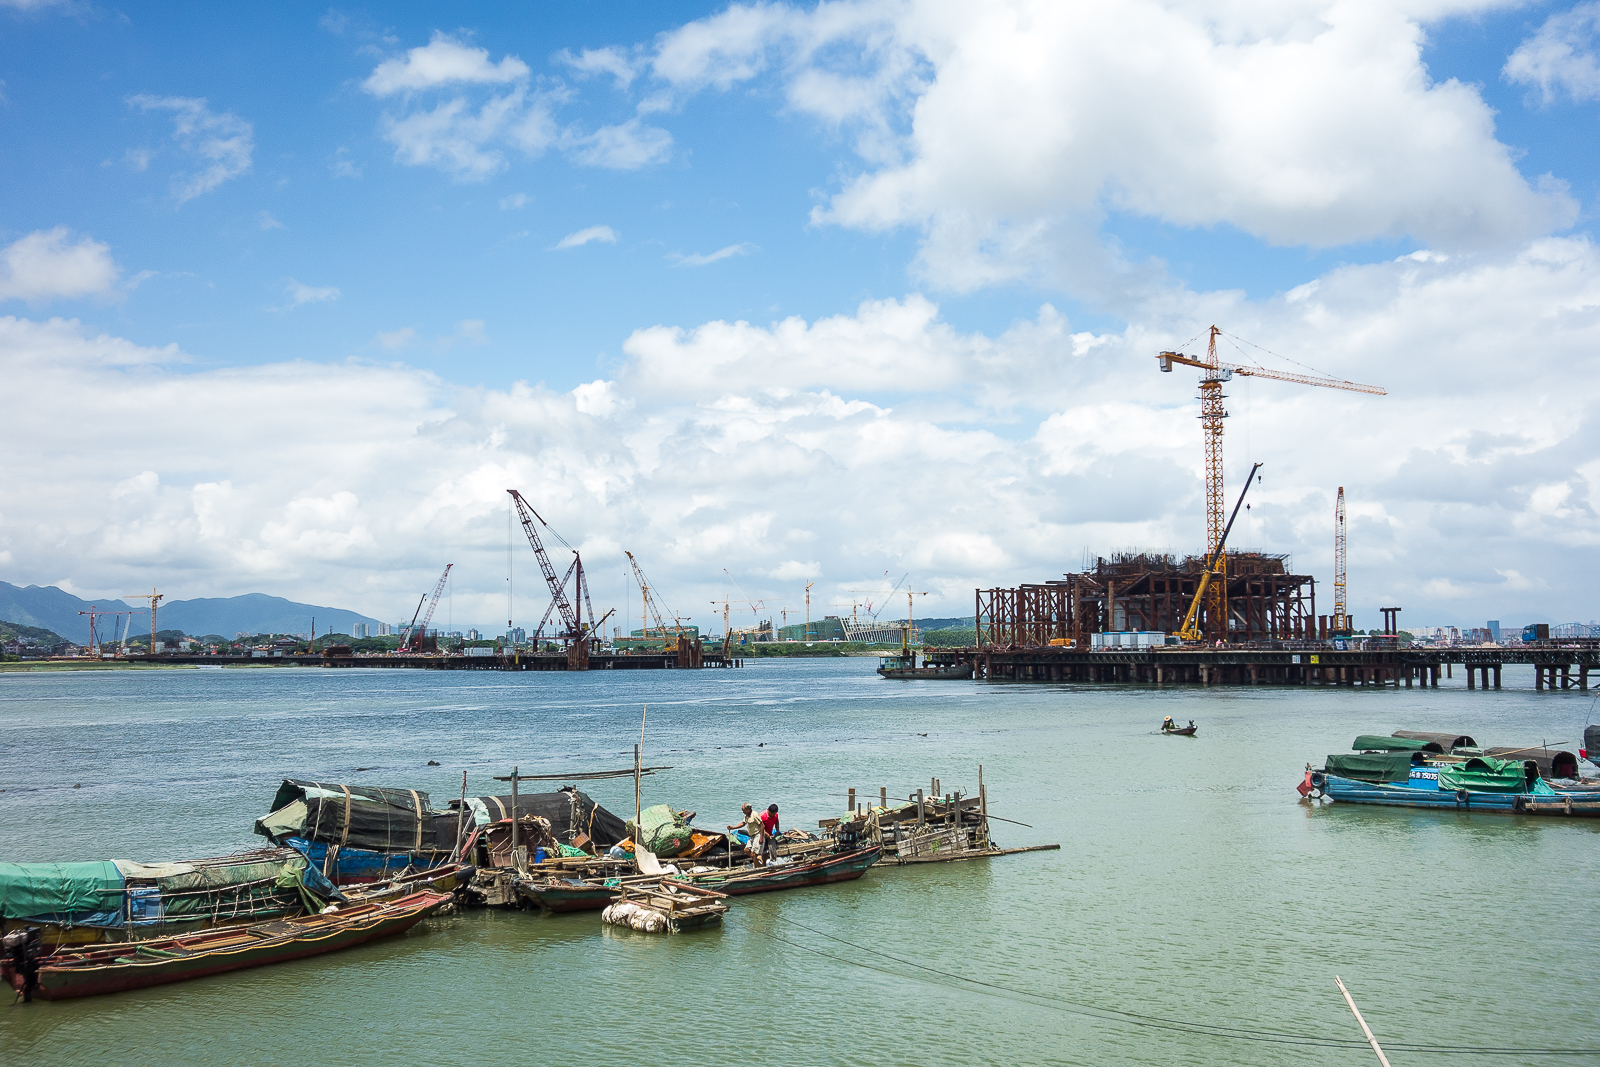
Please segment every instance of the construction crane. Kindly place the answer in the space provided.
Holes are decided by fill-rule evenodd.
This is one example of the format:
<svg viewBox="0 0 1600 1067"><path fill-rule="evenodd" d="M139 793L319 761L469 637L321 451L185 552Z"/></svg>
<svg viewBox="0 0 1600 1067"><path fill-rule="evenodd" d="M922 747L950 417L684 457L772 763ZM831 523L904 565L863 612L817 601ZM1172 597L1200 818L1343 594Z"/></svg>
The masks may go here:
<svg viewBox="0 0 1600 1067"><path fill-rule="evenodd" d="M658 636L664 639L667 631L663 618L663 611L652 592L652 587L633 554L625 551L640 589L643 609L641 623L644 634L648 638L648 618L654 619ZM682 638L683 630L681 620L669 610L666 614L673 615L675 636Z"/></svg>
<svg viewBox="0 0 1600 1067"><path fill-rule="evenodd" d="M109 615L114 617L124 615L131 616L138 613L133 611L99 611L96 605L91 605L91 609L87 611L80 611L76 614L82 616L87 615L89 619L89 649L92 654L97 654L99 643L97 635L96 619ZM114 622L113 641L115 641L116 624Z"/></svg>
<svg viewBox="0 0 1600 1067"><path fill-rule="evenodd" d="M1164 350L1157 357L1161 371L1170 373L1175 363L1198 368L1204 372L1200 383L1201 417L1204 434L1207 539L1206 543L1207 561L1215 559L1215 566L1208 564L1208 572L1215 576L1208 584L1205 627L1207 636L1226 641L1229 632L1226 556L1220 550L1225 528L1225 511L1223 468L1223 421L1228 414L1223 405L1223 385L1234 376L1255 377L1385 396L1385 388L1333 378L1291 373L1258 366L1229 363L1219 360L1216 350L1220 329L1214 325L1209 328L1209 340L1204 359Z"/></svg>
<svg viewBox="0 0 1600 1067"><path fill-rule="evenodd" d="M587 606L591 620L593 615L580 554L568 545L575 558L564 578L558 579L538 532L535 521L554 532L538 513L531 508L516 489L508 489L524 531L538 561L552 597L552 607L560 613L565 632L562 636L572 644L585 643L588 629L583 622L583 608ZM566 594L566 580L575 577L573 595L580 606L576 607ZM548 608L544 619L550 618ZM544 629L542 620L539 631Z"/></svg>
<svg viewBox="0 0 1600 1067"><path fill-rule="evenodd" d="M805 593L805 638L808 643L813 641L815 636L811 625L810 606L810 592L815 583L808 580L804 585Z"/></svg>
<svg viewBox="0 0 1600 1067"><path fill-rule="evenodd" d="M1347 569L1346 515L1344 487L1340 486L1337 493L1335 513L1334 580L1334 607L1332 623L1332 634L1346 635L1351 628L1347 607Z"/></svg>
<svg viewBox="0 0 1600 1067"><path fill-rule="evenodd" d="M424 636L447 582L450 571L453 567L453 563L447 565L437 582L431 594L431 599L426 596L422 599L428 601L426 613L422 615L419 629L417 621L417 613L415 613L411 625L401 642L398 650L403 652L416 650L420 635ZM422 609L423 601L419 601L418 614Z"/></svg>
<svg viewBox="0 0 1600 1067"><path fill-rule="evenodd" d="M1202 638L1198 620L1199 609L1212 583L1226 579L1221 562L1225 557L1225 544L1229 533L1258 470L1263 465L1255 462L1225 527L1215 552L1207 555L1204 570L1179 632L1180 639L1189 642L1199 642Z"/></svg>
<svg viewBox="0 0 1600 1067"><path fill-rule="evenodd" d="M157 626L157 607L160 600L164 598L164 594L159 594L153 586L151 594L130 594L124 595L123 599L145 599L149 601L149 612L151 626L149 652L153 654L155 649Z"/></svg>

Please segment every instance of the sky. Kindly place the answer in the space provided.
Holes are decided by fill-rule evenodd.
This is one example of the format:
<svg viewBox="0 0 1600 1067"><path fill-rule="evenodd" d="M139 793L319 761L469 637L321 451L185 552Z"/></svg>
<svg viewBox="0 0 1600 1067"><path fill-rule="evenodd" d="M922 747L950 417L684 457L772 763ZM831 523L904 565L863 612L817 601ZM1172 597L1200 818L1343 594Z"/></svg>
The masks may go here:
<svg viewBox="0 0 1600 1067"><path fill-rule="evenodd" d="M835 614L860 606L901 618L911 588L917 617L970 615L974 588L1044 581L1116 551L1203 551L1203 459L1195 371L1159 374L1158 351L1200 353L1215 323L1224 360L1383 386L1384 397L1247 377L1230 382L1225 457L1230 499L1253 461L1265 465L1232 545L1289 555L1331 603L1334 494L1348 495L1350 607L1360 627L1394 604L1413 626L1591 620L1595 603L1600 257L1593 230L1600 185L1600 3L1388 2L839 2L820 4L112 5L86 0L0 0L0 359L8 447L0 494L0 580L59 586L92 600L156 586L173 599L264 592L400 620L450 562L453 625L536 627L549 599L506 503L517 487L587 566L596 607L640 625L631 551L666 608L714 630L774 617Z"/></svg>

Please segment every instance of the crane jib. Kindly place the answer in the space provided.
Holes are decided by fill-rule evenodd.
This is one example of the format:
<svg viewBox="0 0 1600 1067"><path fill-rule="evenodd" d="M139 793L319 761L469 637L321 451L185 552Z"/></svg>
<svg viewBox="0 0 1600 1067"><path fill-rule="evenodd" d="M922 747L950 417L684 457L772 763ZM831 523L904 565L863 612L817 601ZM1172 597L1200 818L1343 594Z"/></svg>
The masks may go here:
<svg viewBox="0 0 1600 1067"><path fill-rule="evenodd" d="M534 521L535 514L516 489L508 489L528 540L534 552L551 593L553 603L559 612L569 634L575 639L581 635L581 626L573 607L566 595L563 580L558 578L539 536ZM581 564L575 552L574 565L578 570L580 586L582 582Z"/></svg>

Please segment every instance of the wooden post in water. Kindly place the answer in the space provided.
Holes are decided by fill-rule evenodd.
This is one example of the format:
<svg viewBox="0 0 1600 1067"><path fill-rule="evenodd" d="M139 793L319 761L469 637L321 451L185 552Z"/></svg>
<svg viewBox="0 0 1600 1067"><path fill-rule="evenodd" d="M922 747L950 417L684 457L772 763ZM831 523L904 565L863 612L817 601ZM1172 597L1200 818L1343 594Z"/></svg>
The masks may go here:
<svg viewBox="0 0 1600 1067"><path fill-rule="evenodd" d="M887 788L886 787L880 787L880 802L879 807L882 809L886 809L887 805Z"/></svg>
<svg viewBox="0 0 1600 1067"><path fill-rule="evenodd" d="M978 767L979 799L979 809L981 825L982 841L984 849L989 847L989 828L987 819L986 790L983 779L983 769L981 763Z"/></svg>
<svg viewBox="0 0 1600 1067"><path fill-rule="evenodd" d="M515 864L519 842L518 795L518 789L519 769L515 765L511 776L512 794L512 850L513 866Z"/></svg>
<svg viewBox="0 0 1600 1067"><path fill-rule="evenodd" d="M463 845L462 836L464 828L464 822L465 802L467 790L467 772L463 771L463 781L460 807L458 811L458 822L456 840L456 862L460 862L460 853Z"/></svg>
<svg viewBox="0 0 1600 1067"><path fill-rule="evenodd" d="M848 791L848 802L847 806L849 811L854 814L856 810L856 789L852 787Z"/></svg>
<svg viewBox="0 0 1600 1067"><path fill-rule="evenodd" d="M1340 979L1336 974L1336 983L1348 1005L1358 1022L1368 1042L1375 1053L1382 1067L1391 1067L1390 1063L1358 1009L1351 995Z"/></svg>

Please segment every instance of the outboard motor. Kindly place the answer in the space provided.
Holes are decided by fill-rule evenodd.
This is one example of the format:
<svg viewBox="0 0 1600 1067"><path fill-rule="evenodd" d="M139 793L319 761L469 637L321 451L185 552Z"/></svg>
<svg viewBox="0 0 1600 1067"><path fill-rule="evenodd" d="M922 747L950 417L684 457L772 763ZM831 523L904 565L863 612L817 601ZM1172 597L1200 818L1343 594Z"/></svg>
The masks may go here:
<svg viewBox="0 0 1600 1067"><path fill-rule="evenodd" d="M45 955L40 929L36 927L8 931L0 942L6 977L22 997L24 1002L31 1002L37 986L38 961Z"/></svg>

